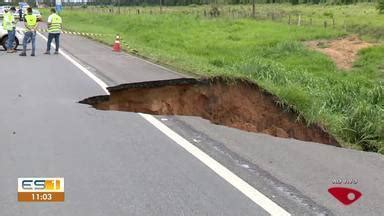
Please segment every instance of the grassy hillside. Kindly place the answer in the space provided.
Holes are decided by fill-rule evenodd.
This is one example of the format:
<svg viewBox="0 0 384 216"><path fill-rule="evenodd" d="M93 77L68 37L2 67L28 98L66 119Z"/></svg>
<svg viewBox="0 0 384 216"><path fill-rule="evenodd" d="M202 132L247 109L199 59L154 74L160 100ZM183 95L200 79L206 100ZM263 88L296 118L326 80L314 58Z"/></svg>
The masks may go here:
<svg viewBox="0 0 384 216"><path fill-rule="evenodd" d="M301 41L342 36L348 34L343 27L325 28L320 25L305 26L289 25L283 21L254 20L247 18L234 19L229 17L207 18L196 13L166 13L162 14L148 13L141 14L129 13L119 15L107 13L99 13L89 10L66 10L62 13L65 29L83 32L105 33L110 34L97 39L113 44L114 34L118 33L134 48L138 50L140 54L159 62L170 65L177 69L191 72L204 76L242 77L255 82L280 97L283 102L292 106L300 112L308 121L321 123L346 146L364 150L384 153L384 46L378 46L361 51L359 59L351 71L338 70L331 60L324 55L306 48ZM368 20L365 29L376 28L377 20ZM365 31L363 35L380 41L380 37ZM358 16L366 12L354 9ZM302 11L310 11L307 5ZM336 11L338 6L329 8ZM359 25L365 24L359 19ZM312 11L320 12L314 7Z"/></svg>

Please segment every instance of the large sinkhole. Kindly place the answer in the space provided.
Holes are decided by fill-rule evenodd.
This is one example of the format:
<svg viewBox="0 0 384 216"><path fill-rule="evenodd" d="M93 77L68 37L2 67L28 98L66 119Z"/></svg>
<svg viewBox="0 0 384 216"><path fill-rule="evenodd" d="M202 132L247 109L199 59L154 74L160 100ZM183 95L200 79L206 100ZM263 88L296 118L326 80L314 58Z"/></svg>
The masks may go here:
<svg viewBox="0 0 384 216"><path fill-rule="evenodd" d="M253 132L264 133L283 138L292 138L305 141L310 141L339 146L337 142L324 128L319 125L313 124L307 124L304 119L298 118L298 114L287 106L282 106L279 102L278 98L262 89L255 84L242 80L233 80L229 81L222 78L198 79L182 78L178 79L145 82L124 84L113 87L109 87L110 95L96 96L80 101L80 103L90 104L97 109L104 110L114 110L145 113L157 115L175 115L198 116L209 120L214 123Z"/></svg>

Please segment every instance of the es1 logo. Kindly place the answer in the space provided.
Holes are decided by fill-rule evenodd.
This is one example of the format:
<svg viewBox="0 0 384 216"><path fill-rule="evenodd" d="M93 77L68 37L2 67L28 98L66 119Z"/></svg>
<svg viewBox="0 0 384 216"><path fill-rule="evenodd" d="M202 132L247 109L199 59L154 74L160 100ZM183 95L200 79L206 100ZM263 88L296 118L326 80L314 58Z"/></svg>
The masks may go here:
<svg viewBox="0 0 384 216"><path fill-rule="evenodd" d="M33 178L18 178L18 201L25 201L38 202L45 201L43 202L58 201L64 201L64 178L48 178L40 177L42 178L37 178L31 177Z"/></svg>

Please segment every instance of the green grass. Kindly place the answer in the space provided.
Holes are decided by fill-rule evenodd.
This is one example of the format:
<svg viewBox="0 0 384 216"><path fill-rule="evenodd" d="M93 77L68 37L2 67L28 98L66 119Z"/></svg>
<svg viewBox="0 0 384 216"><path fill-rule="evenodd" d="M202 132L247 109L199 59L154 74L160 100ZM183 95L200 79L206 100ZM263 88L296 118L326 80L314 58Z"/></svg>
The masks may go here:
<svg viewBox="0 0 384 216"><path fill-rule="evenodd" d="M289 17L292 25L297 25L299 16L301 19L301 25L308 26L323 27L326 21L329 28L334 28L345 31L358 33L366 37L371 40L384 40L384 16L379 14L376 3L361 3L363 4L343 5L330 6L325 4L314 5L308 4L302 4L295 6L288 4L256 4L256 19L261 20L272 20L276 22L288 23ZM212 6L208 5L197 6L192 4L191 6L185 6L163 7L162 13L173 14L180 14L198 16L202 17L206 14L208 18ZM220 17L232 18L233 19L250 17L252 14L252 5L217 5L220 11ZM135 15L139 9L141 15L159 14L161 10L156 6L148 6L144 7L122 7L119 12L123 14ZM105 14L118 14L119 10L115 7L108 7L106 6L100 7L91 6L86 9L73 8L73 10L78 10L90 12L96 14L104 13Z"/></svg>
<svg viewBox="0 0 384 216"><path fill-rule="evenodd" d="M84 32L104 33L108 35L96 38L112 45L115 34L119 33L130 46L138 50L139 54L182 71L188 71L201 76L222 76L230 78L243 78L253 81L279 97L283 103L288 104L297 110L309 122L321 123L346 147L384 153L384 46L378 46L361 51L360 58L351 71L339 70L329 58L322 54L307 49L300 41L339 37L347 34L344 28L324 28L320 26L305 26L288 25L284 22L260 21L249 19L233 19L225 16L217 19L204 18L196 13L180 13L176 8L171 8L169 13L157 14L142 13L138 15L133 13L120 15L101 13L94 13L93 9L83 10L66 10L62 13L65 29ZM309 14L310 6L286 7L286 10L301 10ZM364 9L359 11L355 8L349 9L345 6L344 10L351 14L355 11L357 17L364 14ZM380 41L380 37L365 31L362 36ZM371 20L365 29L376 28L379 21ZM336 11L340 6L335 6L325 10ZM350 18L361 25L365 24L360 20ZM322 12L314 6L311 11ZM371 11L373 6L362 5Z"/></svg>

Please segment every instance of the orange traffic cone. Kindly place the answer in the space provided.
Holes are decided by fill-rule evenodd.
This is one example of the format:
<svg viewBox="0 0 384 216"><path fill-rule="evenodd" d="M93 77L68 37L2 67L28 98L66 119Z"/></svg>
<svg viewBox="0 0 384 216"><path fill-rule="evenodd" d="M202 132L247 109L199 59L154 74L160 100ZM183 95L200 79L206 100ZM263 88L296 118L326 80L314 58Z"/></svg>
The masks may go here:
<svg viewBox="0 0 384 216"><path fill-rule="evenodd" d="M120 40L120 36L118 35L116 35L115 44L114 42L113 51L116 52L120 52L121 51Z"/></svg>

